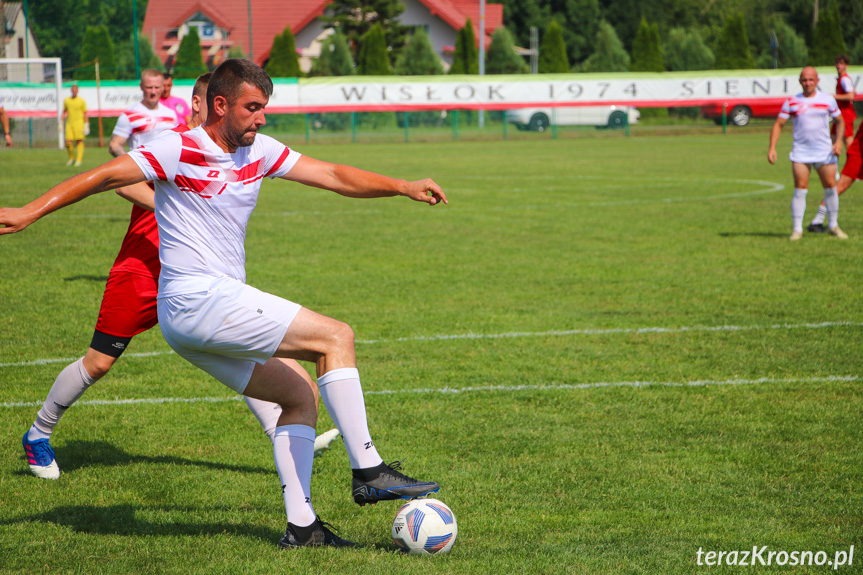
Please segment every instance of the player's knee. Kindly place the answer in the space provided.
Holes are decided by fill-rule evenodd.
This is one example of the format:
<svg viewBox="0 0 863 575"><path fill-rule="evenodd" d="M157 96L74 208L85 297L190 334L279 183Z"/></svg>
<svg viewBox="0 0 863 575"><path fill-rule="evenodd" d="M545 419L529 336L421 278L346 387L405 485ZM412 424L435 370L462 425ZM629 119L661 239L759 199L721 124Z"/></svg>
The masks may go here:
<svg viewBox="0 0 863 575"><path fill-rule="evenodd" d="M91 358L89 361L85 360L84 367L93 380L97 380L102 378L109 372L113 365L116 359L106 356L104 357Z"/></svg>
<svg viewBox="0 0 863 575"><path fill-rule="evenodd" d="M348 324L338 321L336 327L332 330L331 338L335 346L340 349L353 349L355 341L353 329Z"/></svg>

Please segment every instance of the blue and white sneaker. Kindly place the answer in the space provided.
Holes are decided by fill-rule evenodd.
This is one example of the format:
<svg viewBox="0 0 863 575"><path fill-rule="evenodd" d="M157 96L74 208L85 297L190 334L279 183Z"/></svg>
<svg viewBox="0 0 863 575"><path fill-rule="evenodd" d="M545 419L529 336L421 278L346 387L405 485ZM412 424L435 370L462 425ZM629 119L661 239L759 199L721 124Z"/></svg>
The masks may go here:
<svg viewBox="0 0 863 575"><path fill-rule="evenodd" d="M60 475L60 470L55 458L55 456L48 439L42 439L31 442L28 438L29 429L24 435L22 441L25 452L31 472L38 477L45 479L59 479Z"/></svg>

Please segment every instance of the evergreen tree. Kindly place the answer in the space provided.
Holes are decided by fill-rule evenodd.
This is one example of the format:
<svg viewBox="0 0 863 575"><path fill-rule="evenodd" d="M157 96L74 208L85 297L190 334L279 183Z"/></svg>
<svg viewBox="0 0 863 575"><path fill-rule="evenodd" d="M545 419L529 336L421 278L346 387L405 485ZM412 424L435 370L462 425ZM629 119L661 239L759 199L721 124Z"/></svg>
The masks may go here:
<svg viewBox="0 0 863 575"><path fill-rule="evenodd" d="M809 52L809 64L814 66L833 65L837 54L843 54L848 50L843 36L838 4L834 2L828 7L820 11L818 21L814 31Z"/></svg>
<svg viewBox="0 0 863 575"><path fill-rule="evenodd" d="M568 73L570 70L570 66L563 35L563 28L556 20L552 20L549 24L542 39L539 56L538 67L538 73Z"/></svg>
<svg viewBox="0 0 863 575"><path fill-rule="evenodd" d="M395 65L395 73L399 75L436 75L443 74L443 66L439 57L435 52L427 33L421 28L417 28L407 42Z"/></svg>
<svg viewBox="0 0 863 575"><path fill-rule="evenodd" d="M805 42L781 16L777 16L772 19L771 28L775 34L778 46L777 51L777 68L798 68L806 65L808 61L808 49ZM772 51L769 46L762 51L757 60L757 67L768 69L774 67L774 59Z"/></svg>
<svg viewBox="0 0 863 575"><path fill-rule="evenodd" d="M502 0L507 28L513 33L516 44L525 47L530 46L530 30L533 26L539 30L546 30L552 21L556 21L562 26L564 41L570 63L577 64L586 59L593 51L593 46L601 16L599 0Z"/></svg>
<svg viewBox="0 0 863 575"><path fill-rule="evenodd" d="M385 32L385 43L392 51L394 57L400 53L406 41L410 27L400 24L400 17L405 9L404 0L334 0L327 5L325 14L318 18L322 21L327 23L328 27L339 29L346 37L350 46L361 49L362 39L371 29L374 25L379 24Z"/></svg>
<svg viewBox="0 0 863 575"><path fill-rule="evenodd" d="M457 34L452 66L450 66L449 74L478 74L479 70L478 51L472 23L468 17L464 27Z"/></svg>
<svg viewBox="0 0 863 575"><path fill-rule="evenodd" d="M607 21L601 20L595 41L595 52L585 60L581 67L581 72L624 72L628 70L630 59L614 29Z"/></svg>
<svg viewBox="0 0 863 575"><path fill-rule="evenodd" d="M233 58L245 59L246 57L245 53L242 47L238 45L234 45L230 47L228 54L228 58L235 59Z"/></svg>
<svg viewBox="0 0 863 575"><path fill-rule="evenodd" d="M354 67L350 50L345 37L337 28L333 34L326 38L321 45L321 55L314 61L310 72L310 76L348 76L354 74Z"/></svg>
<svg viewBox="0 0 863 575"><path fill-rule="evenodd" d="M265 66L266 71L272 78L297 78L301 76L298 54L297 55L295 38L288 25L282 33L275 37L272 45L269 58Z"/></svg>
<svg viewBox="0 0 863 575"><path fill-rule="evenodd" d="M486 71L489 74L526 74L530 72L529 65L525 62L524 58L515 51L513 38L510 32L505 28L501 27L493 32L491 42L487 56Z"/></svg>
<svg viewBox="0 0 863 575"><path fill-rule="evenodd" d="M81 48L79 62L88 63L94 60L99 59L101 80L112 80L117 78L117 72L115 60L114 46L106 26L88 26L85 31ZM86 66L75 71L74 76L76 80L95 80L95 66Z"/></svg>
<svg viewBox="0 0 863 575"><path fill-rule="evenodd" d="M383 28L380 24L376 24L360 39L360 47L357 66L357 72L361 75L376 76L391 75L392 73L388 57L387 50L386 36Z"/></svg>
<svg viewBox="0 0 863 575"><path fill-rule="evenodd" d="M707 70L713 67L715 60L714 54L704 42L698 30L687 30L683 28L674 28L669 31L668 37L663 47L664 61L667 68L672 71L682 71Z"/></svg>
<svg viewBox="0 0 863 575"><path fill-rule="evenodd" d="M200 75L208 71L203 61L199 35L196 27L192 26L182 40L176 56L172 72L174 79L195 79Z"/></svg>
<svg viewBox="0 0 863 575"><path fill-rule="evenodd" d="M720 69L755 69L755 63L751 53L744 16L741 12L726 19L725 25L719 38L715 52L716 56L715 68Z"/></svg>
<svg viewBox="0 0 863 575"><path fill-rule="evenodd" d="M116 47L115 52L117 56L116 63L118 74L118 79L133 80L137 80L136 76L134 42L134 37L129 37L127 41ZM146 36L139 35L138 42L139 66L140 70L151 68L164 71L164 64L155 53L149 40Z"/></svg>
<svg viewBox="0 0 863 575"><path fill-rule="evenodd" d="M642 18L639 28L633 43L631 59L630 71L637 71L660 72L665 71L662 54L658 24L649 24L645 18Z"/></svg>

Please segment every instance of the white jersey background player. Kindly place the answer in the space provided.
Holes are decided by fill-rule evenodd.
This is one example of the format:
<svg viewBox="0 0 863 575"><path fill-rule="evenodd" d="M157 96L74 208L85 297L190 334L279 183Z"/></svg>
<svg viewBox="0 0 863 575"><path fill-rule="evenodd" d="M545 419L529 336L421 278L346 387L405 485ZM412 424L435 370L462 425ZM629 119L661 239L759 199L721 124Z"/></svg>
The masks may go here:
<svg viewBox="0 0 863 575"><path fill-rule="evenodd" d="M792 222L792 233L788 239L795 241L802 238L802 226L805 210L809 179L811 169L816 169L824 189L824 202L827 210L829 223L828 232L839 239L847 239L847 235L838 227L838 198L835 181L837 157L842 154L842 137L832 142L830 134L830 119L836 123L836 133L843 134L844 122L835 99L830 95L818 91L818 73L813 67L806 67L801 71L800 82L803 92L787 100L783 105L779 115L771 130L768 157L770 163L775 164L777 157L776 147L782 129L788 119L792 117L793 131L793 144L789 157L791 161L795 188L791 204Z"/></svg>
<svg viewBox="0 0 863 575"><path fill-rule="evenodd" d="M176 127L179 123L175 112L160 102L164 79L162 73L154 69L144 69L141 74L140 87L142 91L142 101L134 105L119 116L109 144L109 152L117 158L127 152L124 148L126 143L131 151L166 130Z"/></svg>
<svg viewBox="0 0 863 575"><path fill-rule="evenodd" d="M285 372L285 365L277 357L315 362L321 399L342 435L352 468L352 497L358 505L424 496L441 488L436 482L420 481L400 473L398 464L385 465L370 435L355 353L353 330L346 324L244 284L245 228L264 177L279 177L356 198L404 197L433 206L448 200L441 187L431 179L407 181L310 158L256 133L265 123L264 109L272 94L273 82L261 68L246 59L227 59L213 72L207 93L208 120L203 126L184 134L164 133L138 150L65 181L20 209L0 208L0 235L16 232L50 212L99 192L152 179L156 182L156 214L160 229L162 268L158 306L159 322L167 341L182 357L248 397L279 404L282 409L273 443L275 464L281 480L288 524L280 545L287 548L320 545L342 547L355 545L335 535L315 513L311 501L311 477L317 408L310 388Z"/></svg>

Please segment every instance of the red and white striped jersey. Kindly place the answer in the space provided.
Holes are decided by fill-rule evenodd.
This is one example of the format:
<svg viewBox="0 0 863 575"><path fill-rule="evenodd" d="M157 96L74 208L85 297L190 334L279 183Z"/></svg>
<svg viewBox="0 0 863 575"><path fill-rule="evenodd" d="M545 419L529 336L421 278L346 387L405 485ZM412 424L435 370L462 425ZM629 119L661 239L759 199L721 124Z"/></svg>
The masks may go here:
<svg viewBox="0 0 863 575"><path fill-rule="evenodd" d="M792 150L789 156L792 162L807 163L825 162L830 163L836 160L832 152L832 143L829 125L830 119L842 115L833 96L817 90L812 97L806 97L801 93L794 96L785 101L778 116L785 119L792 118L793 130L793 143Z"/></svg>
<svg viewBox="0 0 863 575"><path fill-rule="evenodd" d="M166 132L129 154L147 178L155 182L155 211L159 229L161 270L159 296L168 297L206 288L214 277L225 275L245 282L245 252L244 245L248 221L256 205L263 177L281 177L291 170L301 155L270 137L258 133L252 146L242 147L233 153L226 152L213 142L202 126L184 133Z"/></svg>
<svg viewBox="0 0 863 575"><path fill-rule="evenodd" d="M173 128L179 124L176 114L172 109L160 103L155 109L151 109L139 102L121 114L118 118L116 126L112 133L113 136L119 136L127 139L128 148L132 150L142 145L166 130Z"/></svg>

